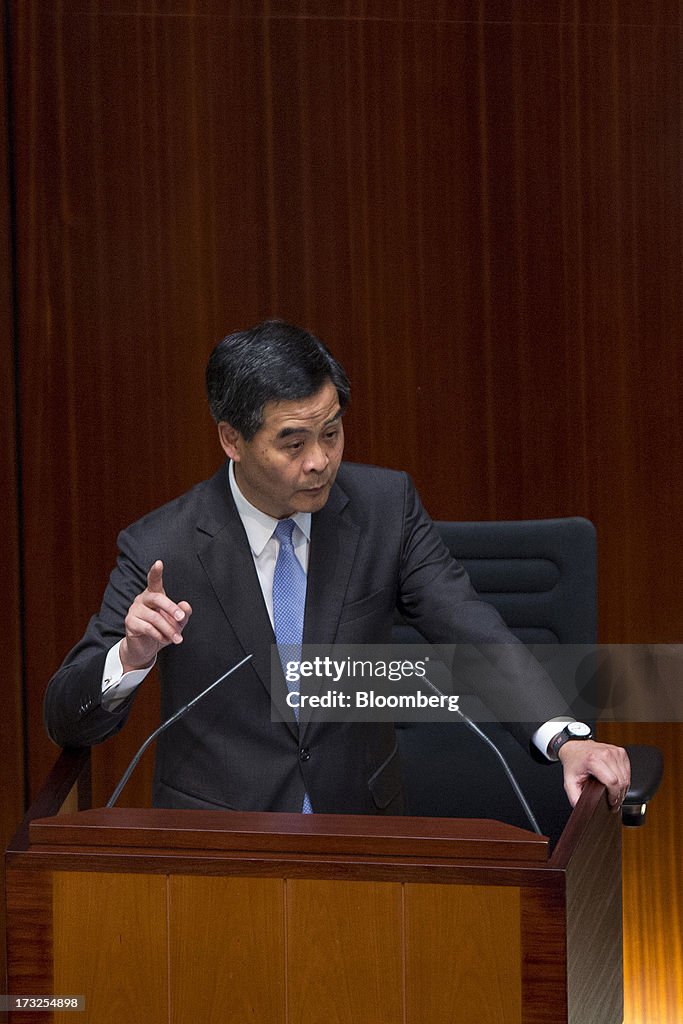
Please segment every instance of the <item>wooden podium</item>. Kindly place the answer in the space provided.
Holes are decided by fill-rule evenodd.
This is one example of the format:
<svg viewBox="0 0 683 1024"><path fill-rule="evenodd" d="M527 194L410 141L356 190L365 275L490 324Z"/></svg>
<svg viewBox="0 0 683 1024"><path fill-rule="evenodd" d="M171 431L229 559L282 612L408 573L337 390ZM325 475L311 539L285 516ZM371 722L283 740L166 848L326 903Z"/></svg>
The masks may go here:
<svg viewBox="0 0 683 1024"><path fill-rule="evenodd" d="M542 836L486 820L113 809L74 811L74 779L88 755L65 753L7 853L8 970L10 995L85 996L85 1012L10 1012L10 1022L86 1021L90 1024L427 1024L620 1024L623 1018L620 817L609 812L603 786L588 784L554 852Z"/></svg>

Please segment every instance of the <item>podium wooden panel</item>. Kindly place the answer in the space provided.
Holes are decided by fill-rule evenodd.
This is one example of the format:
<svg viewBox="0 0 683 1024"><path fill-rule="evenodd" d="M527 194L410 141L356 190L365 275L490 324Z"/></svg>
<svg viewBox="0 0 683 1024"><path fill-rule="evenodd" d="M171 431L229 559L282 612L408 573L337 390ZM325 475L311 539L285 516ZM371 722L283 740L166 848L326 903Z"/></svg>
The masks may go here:
<svg viewBox="0 0 683 1024"><path fill-rule="evenodd" d="M87 1021L91 1024L184 1024L219 1021L223 1024L489 1024L620 1024L622 1017L620 820L608 810L602 786L589 784L553 852L545 838L493 821L155 810L89 809L27 820L7 854L9 993L15 995L85 995L86 1013L11 1012L10 1022Z"/></svg>

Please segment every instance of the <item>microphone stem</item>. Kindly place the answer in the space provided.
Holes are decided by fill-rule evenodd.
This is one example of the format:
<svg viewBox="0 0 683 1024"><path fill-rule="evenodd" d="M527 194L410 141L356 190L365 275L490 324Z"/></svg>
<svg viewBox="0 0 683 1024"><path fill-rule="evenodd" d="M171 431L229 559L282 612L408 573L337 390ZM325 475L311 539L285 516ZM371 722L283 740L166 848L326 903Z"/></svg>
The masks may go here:
<svg viewBox="0 0 683 1024"><path fill-rule="evenodd" d="M188 711L215 687L230 675L251 659L253 655L249 654L197 695L190 702L179 709L175 714L160 725L145 741L132 760L114 792L105 806L108 808L113 807L143 754L154 740L171 725Z"/></svg>
<svg viewBox="0 0 683 1024"><path fill-rule="evenodd" d="M474 732L489 747L499 760L509 781L532 828L537 834L544 835L518 783L503 754L487 734L471 719L460 709L456 708L457 713L470 730ZM438 696L445 696L439 688L427 678L424 679L427 684Z"/></svg>
<svg viewBox="0 0 683 1024"><path fill-rule="evenodd" d="M497 757L502 766L509 781L534 831L539 835L543 834L524 794L506 760L501 752L486 733L470 718L458 709L458 713L470 730L485 742Z"/></svg>

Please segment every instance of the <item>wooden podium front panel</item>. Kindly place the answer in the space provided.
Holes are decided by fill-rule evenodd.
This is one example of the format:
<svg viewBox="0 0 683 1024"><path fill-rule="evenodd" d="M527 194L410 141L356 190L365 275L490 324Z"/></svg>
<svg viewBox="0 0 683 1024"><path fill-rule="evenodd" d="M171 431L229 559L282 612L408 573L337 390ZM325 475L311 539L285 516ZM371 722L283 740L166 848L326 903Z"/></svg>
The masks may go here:
<svg viewBox="0 0 683 1024"><path fill-rule="evenodd" d="M55 872L52 880L53 894L54 992L58 994L86 995L86 1020L103 1024L165 1024L168 1020L168 948L166 878L140 874L106 874L91 872ZM79 1014L64 1012L53 1015L55 1020L73 1024Z"/></svg>
<svg viewBox="0 0 683 1024"><path fill-rule="evenodd" d="M425 885L364 881L204 877L170 877L169 900L171 1020L173 1024L219 1019L226 1024L240 1024L249 1019L279 1024L421 1024L518 1024L521 1020L520 892L516 887Z"/></svg>
<svg viewBox="0 0 683 1024"><path fill-rule="evenodd" d="M520 891L517 887L425 885L407 884L405 888L406 948L406 1020L411 1024L427 1021L433 1024L519 1024L522 1019Z"/></svg>
<svg viewBox="0 0 683 1024"><path fill-rule="evenodd" d="M288 1024L402 1024L404 995L402 885L397 883L341 881L291 880L287 882ZM431 1024L431 1018L422 1016L422 1024Z"/></svg>
<svg viewBox="0 0 683 1024"><path fill-rule="evenodd" d="M52 932L53 969L43 961L44 977L36 977L36 991L86 995L88 1021L98 1024L187 1024L198 1020L242 1024L248 1020L279 1024L450 1024L518 1024L522 1021L520 891L519 887L323 879L56 871L51 874L51 908L42 897L44 929ZM73 1014L54 1014L54 1021L72 1021Z"/></svg>
<svg viewBox="0 0 683 1024"><path fill-rule="evenodd" d="M284 883L283 879L228 877L170 876L169 883L170 976L170 1024L219 1021L223 1024L243 1024L247 1021L285 1024L285 962Z"/></svg>

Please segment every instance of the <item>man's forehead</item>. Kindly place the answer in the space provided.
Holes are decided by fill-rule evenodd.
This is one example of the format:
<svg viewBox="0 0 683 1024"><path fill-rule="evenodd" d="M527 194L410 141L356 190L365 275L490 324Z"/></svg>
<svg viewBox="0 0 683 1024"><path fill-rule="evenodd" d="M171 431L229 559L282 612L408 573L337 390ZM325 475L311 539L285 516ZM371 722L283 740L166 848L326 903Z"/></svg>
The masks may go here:
<svg viewBox="0 0 683 1024"><path fill-rule="evenodd" d="M289 433L293 429L309 430L340 418L341 412L337 391L330 381L317 393L307 398L266 403L264 409L262 429L277 433L285 430Z"/></svg>

